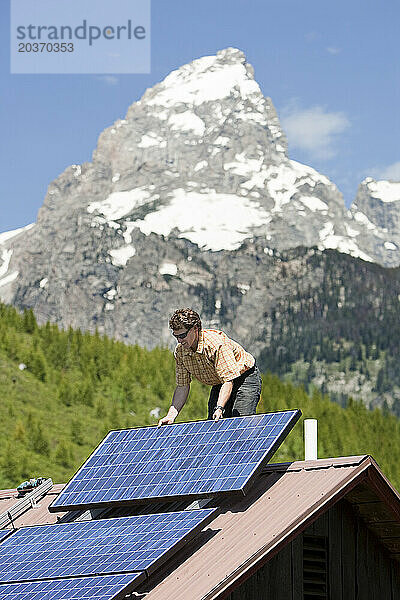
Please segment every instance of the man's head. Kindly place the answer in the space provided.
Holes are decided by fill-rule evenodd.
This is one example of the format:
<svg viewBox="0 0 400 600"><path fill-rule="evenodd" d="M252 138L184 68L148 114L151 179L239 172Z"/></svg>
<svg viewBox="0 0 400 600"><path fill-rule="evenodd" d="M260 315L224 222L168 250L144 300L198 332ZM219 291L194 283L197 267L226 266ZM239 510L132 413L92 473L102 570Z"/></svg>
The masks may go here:
<svg viewBox="0 0 400 600"><path fill-rule="evenodd" d="M190 308L183 309L179 309L174 312L169 321L169 326L172 330L172 333L184 348L190 348L194 351L197 347L198 337L202 327L201 320L199 314Z"/></svg>

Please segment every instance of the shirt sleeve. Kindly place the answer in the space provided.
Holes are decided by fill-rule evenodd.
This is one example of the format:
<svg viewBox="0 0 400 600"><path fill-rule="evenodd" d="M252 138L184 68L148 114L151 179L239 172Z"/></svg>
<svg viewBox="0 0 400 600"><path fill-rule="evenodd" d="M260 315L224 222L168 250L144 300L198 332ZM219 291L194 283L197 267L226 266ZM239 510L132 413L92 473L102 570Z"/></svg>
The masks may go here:
<svg viewBox="0 0 400 600"><path fill-rule="evenodd" d="M230 381L240 376L240 368L235 358L234 352L231 347L227 344L221 344L216 354L215 365L215 370L217 374L223 383Z"/></svg>
<svg viewBox="0 0 400 600"><path fill-rule="evenodd" d="M190 385L192 378L191 374L184 365L181 353L179 351L179 347L177 347L174 352L175 361L176 377L176 385L181 386Z"/></svg>

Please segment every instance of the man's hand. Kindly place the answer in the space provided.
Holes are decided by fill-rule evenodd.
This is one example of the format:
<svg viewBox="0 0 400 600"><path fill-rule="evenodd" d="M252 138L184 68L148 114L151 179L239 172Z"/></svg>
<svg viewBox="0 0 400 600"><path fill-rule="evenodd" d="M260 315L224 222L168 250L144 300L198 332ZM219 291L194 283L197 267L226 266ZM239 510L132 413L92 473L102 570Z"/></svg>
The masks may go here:
<svg viewBox="0 0 400 600"><path fill-rule="evenodd" d="M175 407L171 406L166 416L160 419L158 423L158 427L160 427L163 425L169 425L174 423L175 419L178 414L178 412Z"/></svg>
<svg viewBox="0 0 400 600"><path fill-rule="evenodd" d="M223 418L223 409L220 407L216 407L213 414L213 419L214 421L218 421Z"/></svg>
<svg viewBox="0 0 400 600"><path fill-rule="evenodd" d="M219 393L216 407L213 414L213 421L217 421L223 418L224 413L226 404L231 396L233 385L232 381L227 381L222 384Z"/></svg>
<svg viewBox="0 0 400 600"><path fill-rule="evenodd" d="M166 416L159 420L158 423L158 427L160 427L163 425L168 425L174 423L175 418L167 415Z"/></svg>

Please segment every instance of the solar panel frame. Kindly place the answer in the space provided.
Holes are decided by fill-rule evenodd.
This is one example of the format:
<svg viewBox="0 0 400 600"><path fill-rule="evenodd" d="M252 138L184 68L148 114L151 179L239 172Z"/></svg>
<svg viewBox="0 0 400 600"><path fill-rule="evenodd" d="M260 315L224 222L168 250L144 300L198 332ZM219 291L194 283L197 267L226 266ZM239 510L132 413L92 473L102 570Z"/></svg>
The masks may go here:
<svg viewBox="0 0 400 600"><path fill-rule="evenodd" d="M72 578L101 575L145 572L149 574L155 570L213 520L218 513L218 509L211 508L125 517L24 527L15 532L3 545L0 554L0 584L67 578Z"/></svg>
<svg viewBox="0 0 400 600"><path fill-rule="evenodd" d="M137 574L123 574L87 577L62 578L58 579L33 581L13 583L0 583L0 600L20 600L23 598L29 598L29 600L40 600L51 597L51 600L121 600L125 599L126 595L135 590L145 579L144 573Z"/></svg>
<svg viewBox="0 0 400 600"><path fill-rule="evenodd" d="M264 465L271 457L301 416L301 410L294 410L223 419L217 423L209 420L175 424L162 427L139 427L126 430L112 430L100 443L71 479L61 493L49 507L49 512L54 512L110 506L129 506L158 501L169 501L182 500L183 496L188 499L196 499L215 496L221 493L228 494L245 494ZM210 445L208 454L198 459L198 451L202 446L194 446L193 455L183 458L173 458L174 453L180 455L179 440L172 440L167 448L166 457L162 454L165 449L159 450L159 463L151 462L155 469L163 462L174 460L174 469L167 470L153 488L152 483L156 475L150 471L143 477L141 470L146 463L145 459L150 452L157 438L151 434L158 431L163 435L177 427L181 427L188 445L199 435L203 435L203 442L212 442L212 437L222 433L222 442L218 449ZM220 466L216 457L209 459L213 452L221 457L229 448L229 434L224 437L223 433L242 429L236 442L248 447L246 451L256 453L259 431L253 433L253 439L248 433L251 425L256 429L258 423L264 419L267 423L258 429L268 426L278 427L279 421L284 415L288 416L284 428L273 438L273 442L267 449L257 453L257 461L243 477L243 464L238 464L240 449L234 454L230 454L226 462ZM109 485L109 480L121 455L130 444L123 439L126 432L134 432L141 429L142 438L135 441L128 451L137 453L136 460L141 464L130 483L130 487L153 489L152 493L122 498L117 486L112 494L105 498L103 490ZM202 481L202 486L188 485L183 481L177 482L174 493L168 494L162 493L172 478L181 460L194 461L195 474L204 469L203 474L209 468L209 479ZM67 501L72 486L88 467L97 469L97 479L90 489L93 493L91 499L78 502ZM119 441L119 454L110 455L106 465L98 466L109 447ZM116 483L121 485L126 482L132 467L128 462L116 477ZM210 489L210 482L215 479L214 472L221 479L235 479L235 486L230 482L217 488Z"/></svg>

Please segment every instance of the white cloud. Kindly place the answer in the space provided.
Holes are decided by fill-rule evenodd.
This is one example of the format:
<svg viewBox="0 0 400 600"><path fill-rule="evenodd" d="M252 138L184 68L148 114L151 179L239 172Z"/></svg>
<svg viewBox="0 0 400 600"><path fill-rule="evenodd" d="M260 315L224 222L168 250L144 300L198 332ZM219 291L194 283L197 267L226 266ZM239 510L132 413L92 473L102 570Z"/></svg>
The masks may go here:
<svg viewBox="0 0 400 600"><path fill-rule="evenodd" d="M333 55L336 55L340 53L341 51L341 49L337 47L331 46L326 48L327 52Z"/></svg>
<svg viewBox="0 0 400 600"><path fill-rule="evenodd" d="M96 77L98 80L103 82L107 84L108 85L117 85L119 82L119 78L113 75L101 75L103 76L98 76Z"/></svg>
<svg viewBox="0 0 400 600"><path fill-rule="evenodd" d="M343 112L328 112L324 107L316 106L306 109L302 109L297 106L296 102L293 102L283 109L281 121L283 128L287 135L289 147L298 148L307 152L311 158L328 159L336 155L335 143L339 134L343 132L350 126L350 121Z"/></svg>
<svg viewBox="0 0 400 600"><path fill-rule="evenodd" d="M396 181L400 181L400 161L391 164L385 167L376 167L369 170L368 175L376 179L389 180Z"/></svg>

